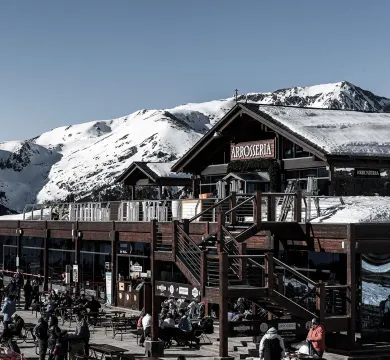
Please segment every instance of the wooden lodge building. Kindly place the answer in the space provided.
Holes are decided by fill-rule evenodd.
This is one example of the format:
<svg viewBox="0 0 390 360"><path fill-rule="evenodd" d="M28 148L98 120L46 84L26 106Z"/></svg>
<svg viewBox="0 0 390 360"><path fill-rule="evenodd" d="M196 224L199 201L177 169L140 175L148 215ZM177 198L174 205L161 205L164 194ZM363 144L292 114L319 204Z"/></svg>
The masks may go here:
<svg viewBox="0 0 390 360"><path fill-rule="evenodd" d="M386 195L389 188L387 171L390 167L390 141L383 138L381 127L390 125L390 114L373 114L354 112L284 107L237 103L201 140L170 168L149 163L133 163L117 180L132 189L130 198L107 204L62 204L54 220L53 211L34 206L31 211L24 214L24 219L0 219L0 238L4 274L15 271L17 266L27 273L40 278L45 289L60 278L67 265L78 265L78 287L104 285L105 272L111 272L112 280L107 291L117 305L136 309L143 306L154 313L153 338L157 339L157 317L162 299L169 296L202 300L207 304L207 312L218 309L220 330L220 357L228 357L228 340L227 336L261 336L270 326L276 326L284 337L305 338L308 322L317 315L326 328L328 349L344 353L371 351L384 352L390 349L380 341L388 342L390 331L389 321L383 311L383 304L390 292L390 240L390 225L386 223L346 223L314 222L309 208L318 209L318 203L350 195ZM253 321L228 322L229 300L245 298L252 309ZM192 187L192 197L183 199L165 197L164 187ZM136 199L136 187L151 186L159 189L157 199ZM366 132L354 131L364 123ZM367 144L371 136L376 144Z"/></svg>

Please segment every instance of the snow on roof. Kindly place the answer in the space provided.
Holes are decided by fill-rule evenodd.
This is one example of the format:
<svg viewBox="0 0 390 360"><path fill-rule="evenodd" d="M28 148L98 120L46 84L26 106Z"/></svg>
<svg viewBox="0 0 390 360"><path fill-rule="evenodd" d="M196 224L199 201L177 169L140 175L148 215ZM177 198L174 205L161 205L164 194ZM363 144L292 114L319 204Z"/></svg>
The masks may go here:
<svg viewBox="0 0 390 360"><path fill-rule="evenodd" d="M171 171L171 167L173 166L175 162L168 162L164 163L156 162L150 162L146 163L146 165L149 169L155 173L160 177L173 178L190 178L192 174L184 173L176 173Z"/></svg>
<svg viewBox="0 0 390 360"><path fill-rule="evenodd" d="M258 110L272 117L275 121L279 122L293 132L303 137L324 150L327 154L340 155L390 156L390 113L371 113L351 111L316 109L276 106L260 105Z"/></svg>

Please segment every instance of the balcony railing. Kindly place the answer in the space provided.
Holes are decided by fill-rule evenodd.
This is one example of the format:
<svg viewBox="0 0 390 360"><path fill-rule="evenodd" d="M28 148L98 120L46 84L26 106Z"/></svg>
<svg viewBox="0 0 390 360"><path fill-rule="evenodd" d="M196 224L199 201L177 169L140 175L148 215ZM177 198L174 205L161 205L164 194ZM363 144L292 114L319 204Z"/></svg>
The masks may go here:
<svg viewBox="0 0 390 360"><path fill-rule="evenodd" d="M261 193L259 197L260 201L258 206L256 197L251 194L238 194L222 199L209 198L205 199L167 200L139 200L123 201L76 203L61 203L52 205L34 204L26 205L23 214L23 220L41 220L86 221L92 222L97 221L149 222L155 219L160 222L189 219L198 222L217 222L218 214L222 211L226 213L226 222L253 223L256 216L256 211L261 211L261 221L283 221L287 222L296 221L310 222L311 220L325 216L344 204L344 199L336 196L302 196L298 193ZM289 198L289 201L283 201L283 198Z"/></svg>

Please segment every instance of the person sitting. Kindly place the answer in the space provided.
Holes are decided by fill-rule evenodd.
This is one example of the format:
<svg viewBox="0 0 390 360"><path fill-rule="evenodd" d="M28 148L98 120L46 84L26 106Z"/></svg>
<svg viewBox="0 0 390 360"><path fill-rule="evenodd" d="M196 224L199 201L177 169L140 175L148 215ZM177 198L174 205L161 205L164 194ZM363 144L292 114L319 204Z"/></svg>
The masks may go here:
<svg viewBox="0 0 390 360"><path fill-rule="evenodd" d="M78 303L76 304L83 307L87 305L88 301L86 298L85 294L83 294L85 293L81 294L79 299L76 302Z"/></svg>
<svg viewBox="0 0 390 360"><path fill-rule="evenodd" d="M10 336L13 336L22 337L22 331L24 327L25 323L23 319L17 314L15 314L14 317L14 324L12 324L9 328L10 332Z"/></svg>
<svg viewBox="0 0 390 360"><path fill-rule="evenodd" d="M94 313L98 313L101 307L101 305L98 300L96 300L94 296L91 296L91 300L87 303L86 308L90 310L90 312Z"/></svg>
<svg viewBox="0 0 390 360"><path fill-rule="evenodd" d="M164 329L170 327L175 327L175 322L173 318L172 314L168 313L162 323L162 329Z"/></svg>
<svg viewBox="0 0 390 360"><path fill-rule="evenodd" d="M188 318L185 311L182 309L181 311L180 309L180 314L181 318L178 325L178 328L184 332L188 333L192 332L192 325Z"/></svg>
<svg viewBox="0 0 390 360"><path fill-rule="evenodd" d="M309 352L311 356L316 355L321 359L325 350L325 330L323 325L321 325L318 318L313 318L312 320L311 327L308 334L307 339L309 346Z"/></svg>
<svg viewBox="0 0 390 360"><path fill-rule="evenodd" d="M58 296L56 292L54 291L56 290L52 290L49 295L48 299L55 302L56 301L58 301Z"/></svg>
<svg viewBox="0 0 390 360"><path fill-rule="evenodd" d="M260 344L259 349L260 355L260 359L267 360L282 360L285 356L285 349L284 342L280 335L278 335L277 330L273 327L271 327L262 338Z"/></svg>

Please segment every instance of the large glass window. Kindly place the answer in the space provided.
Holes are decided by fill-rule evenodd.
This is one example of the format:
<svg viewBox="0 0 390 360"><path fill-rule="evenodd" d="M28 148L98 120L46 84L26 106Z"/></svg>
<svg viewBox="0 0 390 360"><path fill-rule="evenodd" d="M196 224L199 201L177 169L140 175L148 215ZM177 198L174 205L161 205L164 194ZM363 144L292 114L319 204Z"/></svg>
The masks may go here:
<svg viewBox="0 0 390 360"><path fill-rule="evenodd" d="M65 271L66 265L73 265L75 262L75 257L74 244L72 239L48 239L48 270L51 281L62 281L62 275Z"/></svg>
<svg viewBox="0 0 390 360"><path fill-rule="evenodd" d="M20 267L23 271L25 273L36 275L43 275L43 242L43 238L29 237L21 237L21 246Z"/></svg>
<svg viewBox="0 0 390 360"><path fill-rule="evenodd" d="M13 251L8 249L11 247L15 247L15 251L13 260L14 264L12 265L15 270L16 268L16 247L17 241L16 237L12 236L0 236L0 258L2 262L3 260L3 265L5 270L11 270L11 269L7 267L11 266L11 262L10 260L12 257L11 252L13 255Z"/></svg>
<svg viewBox="0 0 390 360"><path fill-rule="evenodd" d="M3 245L3 262L4 270L12 271L16 271L16 266L17 246L15 245Z"/></svg>
<svg viewBox="0 0 390 360"><path fill-rule="evenodd" d="M89 282L98 283L104 281L105 271L105 263L107 262L111 263L111 242L105 241L83 241L80 253L81 271L81 282Z"/></svg>

